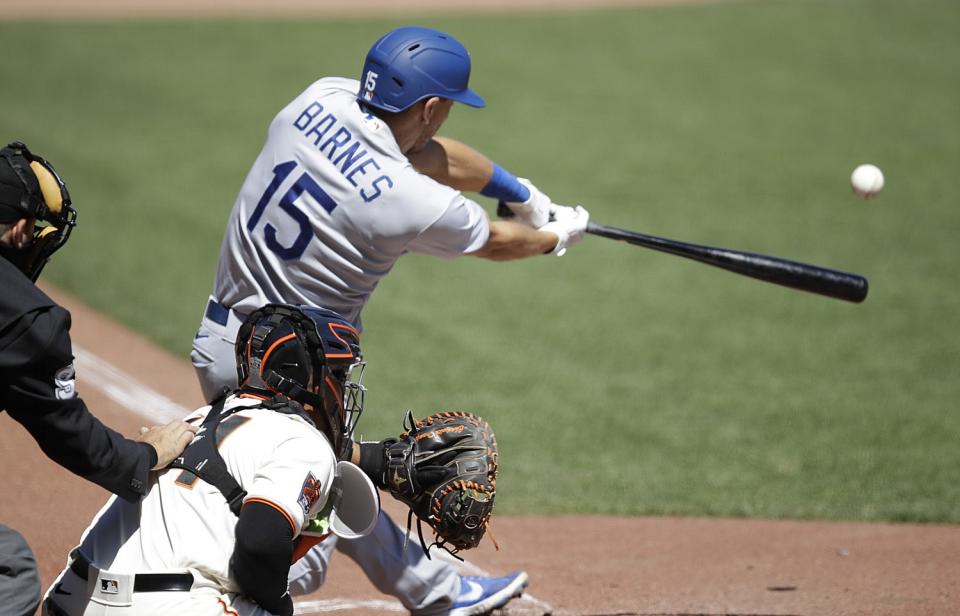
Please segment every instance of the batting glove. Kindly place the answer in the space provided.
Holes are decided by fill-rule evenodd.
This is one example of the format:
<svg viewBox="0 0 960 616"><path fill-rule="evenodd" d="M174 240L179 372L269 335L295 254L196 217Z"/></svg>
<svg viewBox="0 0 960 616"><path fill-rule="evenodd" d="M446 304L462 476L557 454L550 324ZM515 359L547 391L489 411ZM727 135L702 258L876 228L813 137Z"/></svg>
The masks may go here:
<svg viewBox="0 0 960 616"><path fill-rule="evenodd" d="M586 230L589 220L589 212L581 206L572 207L553 205L552 220L538 229L542 231L546 231L556 234L559 238L557 244L550 254L561 256L566 252L567 248L581 241Z"/></svg>
<svg viewBox="0 0 960 616"><path fill-rule="evenodd" d="M528 180L524 178L518 178L519 182L525 186L530 192L529 198L523 202L512 202L506 201L502 202L512 214L515 221L520 222L536 229L543 227L550 219L551 210L554 206L550 198L539 190Z"/></svg>

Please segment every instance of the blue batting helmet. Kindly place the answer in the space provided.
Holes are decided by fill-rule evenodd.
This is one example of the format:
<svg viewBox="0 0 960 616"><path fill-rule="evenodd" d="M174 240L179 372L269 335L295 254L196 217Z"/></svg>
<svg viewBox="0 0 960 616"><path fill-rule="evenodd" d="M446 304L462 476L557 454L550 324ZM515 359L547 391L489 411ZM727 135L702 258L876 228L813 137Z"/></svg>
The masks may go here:
<svg viewBox="0 0 960 616"><path fill-rule="evenodd" d="M401 27L386 34L375 43L368 53L363 69L358 99L368 105L391 112L402 111L419 101L434 95L480 108L485 106L484 99L468 88L471 65L470 57L465 47L450 35L432 29L420 27Z"/></svg>

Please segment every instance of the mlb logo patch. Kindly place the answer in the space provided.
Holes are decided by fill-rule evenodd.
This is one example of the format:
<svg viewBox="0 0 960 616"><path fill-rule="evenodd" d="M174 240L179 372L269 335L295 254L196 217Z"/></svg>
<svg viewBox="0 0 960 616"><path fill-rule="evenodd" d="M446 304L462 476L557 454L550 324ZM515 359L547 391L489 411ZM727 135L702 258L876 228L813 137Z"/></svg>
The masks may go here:
<svg viewBox="0 0 960 616"><path fill-rule="evenodd" d="M109 579L101 579L100 582L101 588L101 592L105 594L119 594L119 584L117 580Z"/></svg>
<svg viewBox="0 0 960 616"><path fill-rule="evenodd" d="M380 119L375 116L371 114L367 114L363 119L365 126L372 132L376 132L380 130L384 125Z"/></svg>
<svg viewBox="0 0 960 616"><path fill-rule="evenodd" d="M305 517L309 516L310 513L319 500L321 495L321 482L309 471L301 488L301 493L298 498L298 502L302 509Z"/></svg>

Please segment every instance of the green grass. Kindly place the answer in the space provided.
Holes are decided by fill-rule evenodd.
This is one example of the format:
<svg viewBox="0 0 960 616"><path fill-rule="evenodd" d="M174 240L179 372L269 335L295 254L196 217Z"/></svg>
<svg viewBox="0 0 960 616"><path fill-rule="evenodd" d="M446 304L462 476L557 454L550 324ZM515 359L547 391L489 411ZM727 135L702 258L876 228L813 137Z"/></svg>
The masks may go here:
<svg viewBox="0 0 960 616"><path fill-rule="evenodd" d="M364 313L370 396L362 431L371 437L398 431L401 410L471 409L488 417L498 432L503 465L499 512L583 512L960 522L960 351L960 270L955 249L960 230L960 8L954 0L767 0L710 6L534 15L410 18L458 35L474 54L474 87L489 100L487 110L456 109L443 133L461 138L537 184L561 203L583 202L599 222L685 240L772 254L862 273L871 280L870 298L859 306L771 286L670 256L590 237L564 257L505 264L407 256L381 285ZM318 20L1 24L0 136L22 139L54 163L68 182L80 212L80 228L44 276L185 357L213 279L225 218L273 114L313 79L327 74L356 75L368 44L398 21ZM887 188L876 201L859 202L849 193L848 174L860 162L874 162L887 173Z"/></svg>

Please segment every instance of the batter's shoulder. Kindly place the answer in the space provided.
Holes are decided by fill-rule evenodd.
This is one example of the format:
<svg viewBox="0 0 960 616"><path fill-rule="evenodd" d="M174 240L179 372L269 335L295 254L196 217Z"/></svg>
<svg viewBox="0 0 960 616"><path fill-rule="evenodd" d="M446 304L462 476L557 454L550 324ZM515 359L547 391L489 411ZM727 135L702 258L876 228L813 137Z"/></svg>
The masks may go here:
<svg viewBox="0 0 960 616"><path fill-rule="evenodd" d="M310 84L303 93L315 96L326 96L339 94L348 97L356 97L359 90L359 80L340 77L323 77Z"/></svg>

